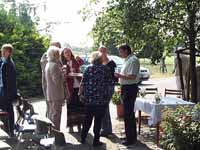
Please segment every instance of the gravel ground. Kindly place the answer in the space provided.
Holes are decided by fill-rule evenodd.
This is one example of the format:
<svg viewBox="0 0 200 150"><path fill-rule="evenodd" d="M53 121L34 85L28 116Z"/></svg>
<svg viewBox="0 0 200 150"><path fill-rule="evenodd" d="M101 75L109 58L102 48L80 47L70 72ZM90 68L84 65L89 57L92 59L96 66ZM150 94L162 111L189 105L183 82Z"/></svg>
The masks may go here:
<svg viewBox="0 0 200 150"><path fill-rule="evenodd" d="M93 148L92 144L93 138L93 130L92 132L93 126L91 129L87 138L87 143L83 145L84 144L80 144L80 135L75 128L75 133L71 134L68 133L68 129L65 128L65 124L67 123L62 121L67 119L62 119L61 124L61 131L64 133L65 139L67 143L65 146L59 147L52 146L51 149L54 150L66 150L64 149L71 150L122 150L161 150L161 148L157 147L155 143L155 128L151 128L145 125L142 125L141 133L142 134L138 136L138 141L137 145L135 145L127 147L119 143L121 143L121 139L125 137L124 128L124 124L122 120L116 119L116 110L115 106L111 104L110 107L111 116L112 120L113 128L113 135L107 138L101 137L101 141L105 143L102 147ZM40 147L36 146L34 142L29 141L20 143L17 139L16 137L12 138L9 138L6 142L11 146L13 150L17 150L36 149L45 149L44 147ZM41 112L37 111L40 114L44 115L45 109L40 109L39 107L43 105L44 106L45 106L45 102L46 101L43 100L35 102L34 107L37 110L42 110ZM66 118L66 107L63 107L63 111L62 118ZM31 143L33 145L31 149L30 147Z"/></svg>

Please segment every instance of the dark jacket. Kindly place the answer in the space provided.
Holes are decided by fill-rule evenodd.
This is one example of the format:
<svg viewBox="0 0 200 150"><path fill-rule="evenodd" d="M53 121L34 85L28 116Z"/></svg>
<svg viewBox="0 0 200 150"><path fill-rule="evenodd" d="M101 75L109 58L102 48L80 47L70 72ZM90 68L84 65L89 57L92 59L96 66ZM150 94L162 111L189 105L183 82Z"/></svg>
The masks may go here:
<svg viewBox="0 0 200 150"><path fill-rule="evenodd" d="M85 103L87 105L107 105L109 102L109 95L111 95L107 92L109 92L108 87L109 89L109 84L107 83L112 83L112 78L110 70L108 66L104 65L99 65L91 64L91 65L87 67L83 75L83 79L82 80L81 85L83 85L83 94L86 98L87 99Z"/></svg>
<svg viewBox="0 0 200 150"><path fill-rule="evenodd" d="M112 76L112 83L108 83L113 86L117 83L118 83L118 77L117 79L114 75L115 71L116 66L117 67L116 63L112 60L111 60L106 64L109 68Z"/></svg>
<svg viewBox="0 0 200 150"><path fill-rule="evenodd" d="M16 72L15 65L12 59L12 58L9 57L3 65L2 70L3 86L3 92L1 96L0 97L0 102L1 104L5 104L13 102L16 98L17 96L16 79ZM0 59L0 67L3 62L2 59Z"/></svg>

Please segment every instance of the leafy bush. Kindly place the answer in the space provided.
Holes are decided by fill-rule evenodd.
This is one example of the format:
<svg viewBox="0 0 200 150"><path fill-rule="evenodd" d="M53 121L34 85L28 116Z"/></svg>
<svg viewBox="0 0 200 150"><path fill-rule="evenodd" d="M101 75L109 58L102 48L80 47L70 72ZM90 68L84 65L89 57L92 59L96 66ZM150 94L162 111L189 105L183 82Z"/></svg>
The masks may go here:
<svg viewBox="0 0 200 150"><path fill-rule="evenodd" d="M118 90L115 90L113 96L112 95L112 100L113 104L118 105L122 104L121 103L121 93L120 89L116 89Z"/></svg>
<svg viewBox="0 0 200 150"><path fill-rule="evenodd" d="M199 149L200 145L200 103L196 104L193 108L189 107L187 107L179 106L176 110L168 109L164 112L164 120L162 124L163 130L163 135L161 139L161 145L162 145L164 149L171 150L195 150Z"/></svg>
<svg viewBox="0 0 200 150"><path fill-rule="evenodd" d="M9 11L5 9L4 5L0 5L0 46L5 43L9 43L13 45L14 49L13 59L16 65L17 75L17 88L21 91L23 96L28 97L37 96L42 94L41 82L41 78L40 59L49 44L49 37L44 37L40 35L36 28L36 23L31 18L28 12L28 5L24 4L20 4L20 7L16 9L14 4Z"/></svg>

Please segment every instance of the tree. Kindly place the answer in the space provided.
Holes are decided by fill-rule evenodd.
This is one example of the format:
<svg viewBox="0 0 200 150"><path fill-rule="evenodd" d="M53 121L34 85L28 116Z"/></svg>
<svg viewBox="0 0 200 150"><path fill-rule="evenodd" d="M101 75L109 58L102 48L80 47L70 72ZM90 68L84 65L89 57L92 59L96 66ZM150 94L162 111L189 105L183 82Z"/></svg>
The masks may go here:
<svg viewBox="0 0 200 150"><path fill-rule="evenodd" d="M196 55L195 57L196 51L196 47L199 42L199 40L197 37L199 33L200 29L200 1L198 0L158 0L160 1L155 1L152 3L156 6L152 9L154 9L156 13L153 14L153 17L158 20L159 20L163 28L169 32L173 32L172 33L175 37L179 31L183 36L185 40L185 47L189 48L190 52L189 51L190 59L190 63L191 83L191 97L193 102L197 102L197 86L196 65Z"/></svg>
<svg viewBox="0 0 200 150"><path fill-rule="evenodd" d="M100 16L97 20L93 30L96 34L92 35L99 40L95 40L99 42L104 40L104 43L108 43L109 39L114 39L114 44L123 41L123 40L131 45L135 49L142 51L141 53L145 54L148 53L148 57L151 58L153 63L160 60L163 56L164 51L172 52L170 51L179 45L185 45L186 48L189 48L191 76L191 92L193 102L197 102L197 93L196 60L196 48L199 47L200 40L199 36L200 26L200 1L198 0L133 0L108 0L108 7L104 9ZM107 30L106 31L104 25L107 23L113 23L114 25L106 26ZM110 34L110 30L111 31L116 34ZM101 22L98 20L104 20ZM97 3L98 1L93 0ZM114 31L119 31L117 33Z"/></svg>
<svg viewBox="0 0 200 150"><path fill-rule="evenodd" d="M169 46L169 40L167 40L165 32L161 26L159 21L152 17L153 12L154 12L152 8L152 4L150 0L139 0L141 1L133 0L109 0L108 3L108 7L104 8L100 14L99 12L96 20L96 24L94 26L91 34L95 42L95 45L98 46L101 44L103 44L109 47L115 47L122 43L129 43L133 49L135 49L140 57L146 57L150 58L153 64L156 64L162 57L164 50L169 50L173 49ZM142 55L147 53L149 55ZM174 44L176 42L174 39ZM96 3L99 1L95 1ZM172 39L171 42L172 44Z"/></svg>
<svg viewBox="0 0 200 150"><path fill-rule="evenodd" d="M35 22L33 22L28 12L28 6L25 4L20 4L19 8L14 7L17 6L13 4L10 10L5 10L3 5L0 6L0 45L7 43L11 43L14 47L14 60L16 64L17 72L17 86L20 90L25 96L37 96L42 94L41 86L41 77L40 64L39 64L41 56L46 49L49 44L49 39L42 36L37 32Z"/></svg>

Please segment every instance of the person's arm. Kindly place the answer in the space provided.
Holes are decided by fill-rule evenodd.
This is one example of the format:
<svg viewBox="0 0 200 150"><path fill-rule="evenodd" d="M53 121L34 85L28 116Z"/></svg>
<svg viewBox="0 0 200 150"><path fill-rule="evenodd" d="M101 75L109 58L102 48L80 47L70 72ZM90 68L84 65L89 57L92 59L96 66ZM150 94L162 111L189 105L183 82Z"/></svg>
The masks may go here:
<svg viewBox="0 0 200 150"><path fill-rule="evenodd" d="M115 77L116 77L126 80L135 80L137 77L137 75L139 72L140 65L138 60L134 60L136 61L132 61L130 65L127 65L129 66L125 69L130 71L128 72L126 73L128 74L125 74L115 73Z"/></svg>
<svg viewBox="0 0 200 150"><path fill-rule="evenodd" d="M16 81L16 70L14 62L11 60L10 60L7 66L7 71L6 75L7 73L6 79L7 77L7 92L9 93L8 96L9 94L9 98L11 101L15 101L15 100L17 96L17 92Z"/></svg>
<svg viewBox="0 0 200 150"><path fill-rule="evenodd" d="M51 72L52 80L56 86L56 84L63 84L64 82L64 78L62 74L61 70L57 64L55 64L52 69Z"/></svg>
<svg viewBox="0 0 200 150"><path fill-rule="evenodd" d="M85 72L83 74L82 81L81 79L79 90L78 95L81 95L82 94L86 83L88 79L88 68L86 68Z"/></svg>
<svg viewBox="0 0 200 150"><path fill-rule="evenodd" d="M135 75L127 75L118 73L114 73L115 77L127 80L134 80L138 77Z"/></svg>

